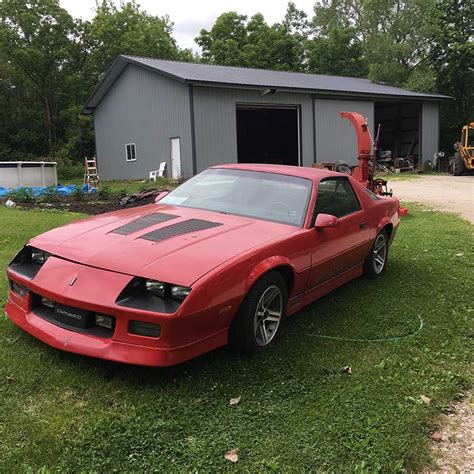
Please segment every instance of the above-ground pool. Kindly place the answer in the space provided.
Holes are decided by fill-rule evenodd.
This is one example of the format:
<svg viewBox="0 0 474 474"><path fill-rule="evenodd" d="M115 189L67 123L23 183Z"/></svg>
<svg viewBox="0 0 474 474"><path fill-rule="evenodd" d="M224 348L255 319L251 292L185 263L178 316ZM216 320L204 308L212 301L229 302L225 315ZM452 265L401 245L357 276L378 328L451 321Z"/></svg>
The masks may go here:
<svg viewBox="0 0 474 474"><path fill-rule="evenodd" d="M7 188L30 187L48 187L57 185L57 162L32 162L10 161L8 162L0 162L0 187Z"/></svg>

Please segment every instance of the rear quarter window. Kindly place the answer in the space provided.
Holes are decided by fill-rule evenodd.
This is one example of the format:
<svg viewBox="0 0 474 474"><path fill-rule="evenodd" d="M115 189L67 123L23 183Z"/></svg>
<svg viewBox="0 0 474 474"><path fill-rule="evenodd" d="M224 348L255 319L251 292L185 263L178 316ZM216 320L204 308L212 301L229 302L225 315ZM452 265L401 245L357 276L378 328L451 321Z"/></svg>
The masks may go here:
<svg viewBox="0 0 474 474"><path fill-rule="evenodd" d="M370 197L374 200L379 200L381 199L380 196L377 195L367 188L365 188L365 190Z"/></svg>
<svg viewBox="0 0 474 474"><path fill-rule="evenodd" d="M339 218L346 216L360 210L360 205L353 189L347 179L343 178L330 178L319 181L318 190L315 207L314 218L320 213L333 215Z"/></svg>

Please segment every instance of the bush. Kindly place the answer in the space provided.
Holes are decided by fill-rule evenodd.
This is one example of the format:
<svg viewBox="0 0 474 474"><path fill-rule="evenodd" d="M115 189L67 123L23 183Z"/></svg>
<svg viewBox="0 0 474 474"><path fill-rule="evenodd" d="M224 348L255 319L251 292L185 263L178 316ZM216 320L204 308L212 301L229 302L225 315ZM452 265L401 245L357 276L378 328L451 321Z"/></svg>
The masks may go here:
<svg viewBox="0 0 474 474"><path fill-rule="evenodd" d="M35 198L32 188L23 187L13 190L9 191L6 195L6 198L16 202L31 202L35 200Z"/></svg>
<svg viewBox="0 0 474 474"><path fill-rule="evenodd" d="M70 196L76 201L79 201L83 200L85 195L80 186L78 186L71 192Z"/></svg>
<svg viewBox="0 0 474 474"><path fill-rule="evenodd" d="M104 199L106 200L110 198L112 193L111 190L112 189L108 186L99 186L97 189L97 195L100 199Z"/></svg>
<svg viewBox="0 0 474 474"><path fill-rule="evenodd" d="M55 187L49 187L44 190L42 195L41 197L41 201L46 202L53 202L57 201L60 195Z"/></svg>
<svg viewBox="0 0 474 474"><path fill-rule="evenodd" d="M82 178L84 175L84 165L75 163L68 164L58 164L57 170L58 174L58 180L70 180L78 178Z"/></svg>
<svg viewBox="0 0 474 474"><path fill-rule="evenodd" d="M114 195L121 198L122 197L126 196L128 193L128 192L126 188L120 188L114 192Z"/></svg>

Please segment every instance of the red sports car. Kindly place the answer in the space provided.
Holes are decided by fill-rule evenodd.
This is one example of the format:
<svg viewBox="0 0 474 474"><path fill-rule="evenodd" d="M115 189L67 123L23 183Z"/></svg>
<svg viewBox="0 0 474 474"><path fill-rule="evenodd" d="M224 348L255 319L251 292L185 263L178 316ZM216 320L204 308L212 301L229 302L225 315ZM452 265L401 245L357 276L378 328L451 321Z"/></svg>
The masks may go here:
<svg viewBox="0 0 474 474"><path fill-rule="evenodd" d="M373 278L382 274L387 263L387 253L399 222L399 200L375 195L346 174L308 168L274 165L224 165L209 168L150 205L113 212L79 221L32 238L13 260L7 270L11 286L5 311L14 323L35 337L56 348L84 355L133 364L167 366L182 362L228 343L241 353L261 350L273 342L283 319L339 286L363 274Z"/></svg>

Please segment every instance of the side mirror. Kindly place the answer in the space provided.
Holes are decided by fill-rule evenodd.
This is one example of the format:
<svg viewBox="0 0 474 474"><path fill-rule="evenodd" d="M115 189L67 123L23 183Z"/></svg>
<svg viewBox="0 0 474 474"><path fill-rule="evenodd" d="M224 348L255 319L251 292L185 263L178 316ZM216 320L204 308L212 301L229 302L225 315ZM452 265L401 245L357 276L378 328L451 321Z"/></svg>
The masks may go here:
<svg viewBox="0 0 474 474"><path fill-rule="evenodd" d="M156 203L158 202L168 194L169 194L169 191L162 191L155 197L154 202Z"/></svg>
<svg viewBox="0 0 474 474"><path fill-rule="evenodd" d="M318 229L331 228L336 227L338 224L338 219L336 216L328 214L320 213L319 213L316 218L315 222L314 227Z"/></svg>

